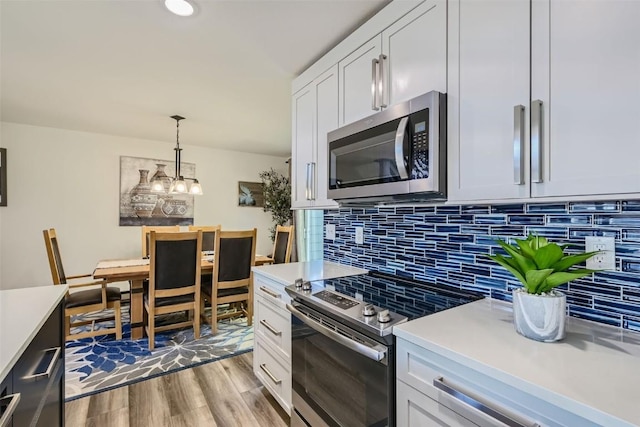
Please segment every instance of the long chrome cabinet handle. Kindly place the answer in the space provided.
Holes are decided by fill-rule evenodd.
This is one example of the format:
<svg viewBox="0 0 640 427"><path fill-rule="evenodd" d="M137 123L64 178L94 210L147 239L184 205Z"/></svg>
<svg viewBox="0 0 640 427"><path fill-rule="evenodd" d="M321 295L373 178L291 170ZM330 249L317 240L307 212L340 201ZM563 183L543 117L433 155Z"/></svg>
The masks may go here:
<svg viewBox="0 0 640 427"><path fill-rule="evenodd" d="M399 175L403 179L408 179L408 174L404 159L405 158L403 146L404 138L408 122L408 116L401 119L396 132L395 139L395 160Z"/></svg>
<svg viewBox="0 0 640 427"><path fill-rule="evenodd" d="M371 85L372 105L372 110L379 111L379 100L378 95L379 97L378 86L378 68L379 62L377 58L373 58L371 67L372 69Z"/></svg>
<svg viewBox="0 0 640 427"><path fill-rule="evenodd" d="M524 184L524 140L525 136L524 119L525 107L522 105L518 105L514 107L514 125L513 150L514 184L519 185Z"/></svg>
<svg viewBox="0 0 640 427"><path fill-rule="evenodd" d="M311 189L312 195L312 200L316 200L317 196L317 174L316 163L312 161L312 185Z"/></svg>
<svg viewBox="0 0 640 427"><path fill-rule="evenodd" d="M306 200L311 200L310 190L311 164L312 163L306 163L306 179L305 196Z"/></svg>
<svg viewBox="0 0 640 427"><path fill-rule="evenodd" d="M56 348L51 348L44 351L43 359L49 354L53 351L53 356L47 368L44 372L38 372L28 376L23 377L26 380L33 380L43 378L43 377L50 378L52 372L58 361L61 351L61 347L54 347Z"/></svg>
<svg viewBox="0 0 640 427"><path fill-rule="evenodd" d="M386 357L387 353L386 347L379 345L372 347L362 343L353 340L347 337L342 335L337 332L310 319L303 313L288 303L285 307L301 321L316 331L352 350L375 361L380 362Z"/></svg>
<svg viewBox="0 0 640 427"><path fill-rule="evenodd" d="M276 384L280 384L282 381L281 379L277 379L270 371L266 366L266 364L261 364L259 365L263 372Z"/></svg>
<svg viewBox="0 0 640 427"><path fill-rule="evenodd" d="M534 183L542 183L542 148L543 126L542 122L543 118L543 102L540 100L534 100L531 105L531 181Z"/></svg>
<svg viewBox="0 0 640 427"><path fill-rule="evenodd" d="M260 290L264 292L274 298L280 298L281 296L281 294L275 292L269 289L264 286L260 286Z"/></svg>
<svg viewBox="0 0 640 427"><path fill-rule="evenodd" d="M4 406L6 402L7 402L5 411L0 419L0 427L4 427L8 426L9 422L19 403L21 398L21 393L16 393L9 395L0 398L0 406Z"/></svg>
<svg viewBox="0 0 640 427"><path fill-rule="evenodd" d="M385 81L386 72L387 56L383 54L379 54L379 78L378 85L380 104L378 105L382 108L387 108L387 103L385 97L386 79Z"/></svg>
<svg viewBox="0 0 640 427"><path fill-rule="evenodd" d="M266 328L272 333L277 336L279 336L283 333L280 331L279 331L276 329L265 320L263 319L261 320L260 321L260 325L261 324Z"/></svg>
<svg viewBox="0 0 640 427"><path fill-rule="evenodd" d="M456 400L463 404L461 407L470 409L468 413L460 413L460 415L469 419L473 419L473 416L468 414L473 414L474 409L483 413L510 427L540 427L540 424L534 421L526 420L518 420L512 415L507 415L500 411L489 407L486 403L481 402L465 393L445 383L443 377L433 379L433 386L444 392ZM460 408L456 408L455 411L458 413Z"/></svg>

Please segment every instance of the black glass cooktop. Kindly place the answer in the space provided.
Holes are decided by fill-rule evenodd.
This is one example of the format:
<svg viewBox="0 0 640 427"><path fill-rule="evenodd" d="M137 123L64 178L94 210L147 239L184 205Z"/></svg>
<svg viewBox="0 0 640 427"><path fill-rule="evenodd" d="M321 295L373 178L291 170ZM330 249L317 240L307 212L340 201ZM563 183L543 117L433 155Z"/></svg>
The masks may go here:
<svg viewBox="0 0 640 427"><path fill-rule="evenodd" d="M394 276L390 276L379 273L368 273L370 274L323 280L324 289L333 289L337 292L375 305L407 317L410 320L484 298L481 293L467 291L461 291L454 288L438 285L422 283Z"/></svg>

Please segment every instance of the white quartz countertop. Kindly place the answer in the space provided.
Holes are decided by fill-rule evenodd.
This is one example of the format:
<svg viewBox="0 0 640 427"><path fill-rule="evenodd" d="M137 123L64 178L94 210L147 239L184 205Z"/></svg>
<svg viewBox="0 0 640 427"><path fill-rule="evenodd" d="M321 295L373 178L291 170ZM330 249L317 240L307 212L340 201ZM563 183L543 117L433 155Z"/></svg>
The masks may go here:
<svg viewBox="0 0 640 427"><path fill-rule="evenodd" d="M434 314L394 327L394 334L417 345L442 355L560 407L580 415L600 425L613 426L640 425L640 334L574 318L567 319L567 337L562 341L554 343L542 343L525 338L517 334L513 326L511 304L500 301L486 299Z"/></svg>
<svg viewBox="0 0 640 427"><path fill-rule="evenodd" d="M66 285L47 286L6 290L0 291L0 383L6 377L37 333L65 295L67 289Z"/></svg>
<svg viewBox="0 0 640 427"><path fill-rule="evenodd" d="M363 269L347 266L327 261L317 260L319 261L299 262L278 264L266 265L252 268L255 272L287 285L292 284L298 278L302 278L306 281L310 281L327 279L361 274L365 274L369 271Z"/></svg>

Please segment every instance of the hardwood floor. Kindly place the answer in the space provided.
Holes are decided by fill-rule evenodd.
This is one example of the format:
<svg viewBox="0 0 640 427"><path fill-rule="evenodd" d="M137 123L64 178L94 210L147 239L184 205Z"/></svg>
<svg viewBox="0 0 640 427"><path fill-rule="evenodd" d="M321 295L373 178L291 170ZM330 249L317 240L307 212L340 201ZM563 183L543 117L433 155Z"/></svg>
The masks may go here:
<svg viewBox="0 0 640 427"><path fill-rule="evenodd" d="M238 426L265 426L282 427L289 426L289 417L255 377L252 370L252 353L246 353L241 355L122 387L69 402L65 406L66 427L182 427L213 426L223 427Z"/></svg>

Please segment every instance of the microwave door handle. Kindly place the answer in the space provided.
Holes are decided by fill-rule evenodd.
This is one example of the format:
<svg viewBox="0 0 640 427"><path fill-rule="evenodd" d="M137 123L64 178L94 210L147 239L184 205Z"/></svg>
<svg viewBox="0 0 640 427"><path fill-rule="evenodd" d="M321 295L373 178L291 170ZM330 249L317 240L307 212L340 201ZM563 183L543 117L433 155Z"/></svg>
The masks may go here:
<svg viewBox="0 0 640 427"><path fill-rule="evenodd" d="M404 138L408 122L408 116L401 119L395 135L395 160L399 175L404 180L408 179L408 174L404 159L405 155L403 147Z"/></svg>

